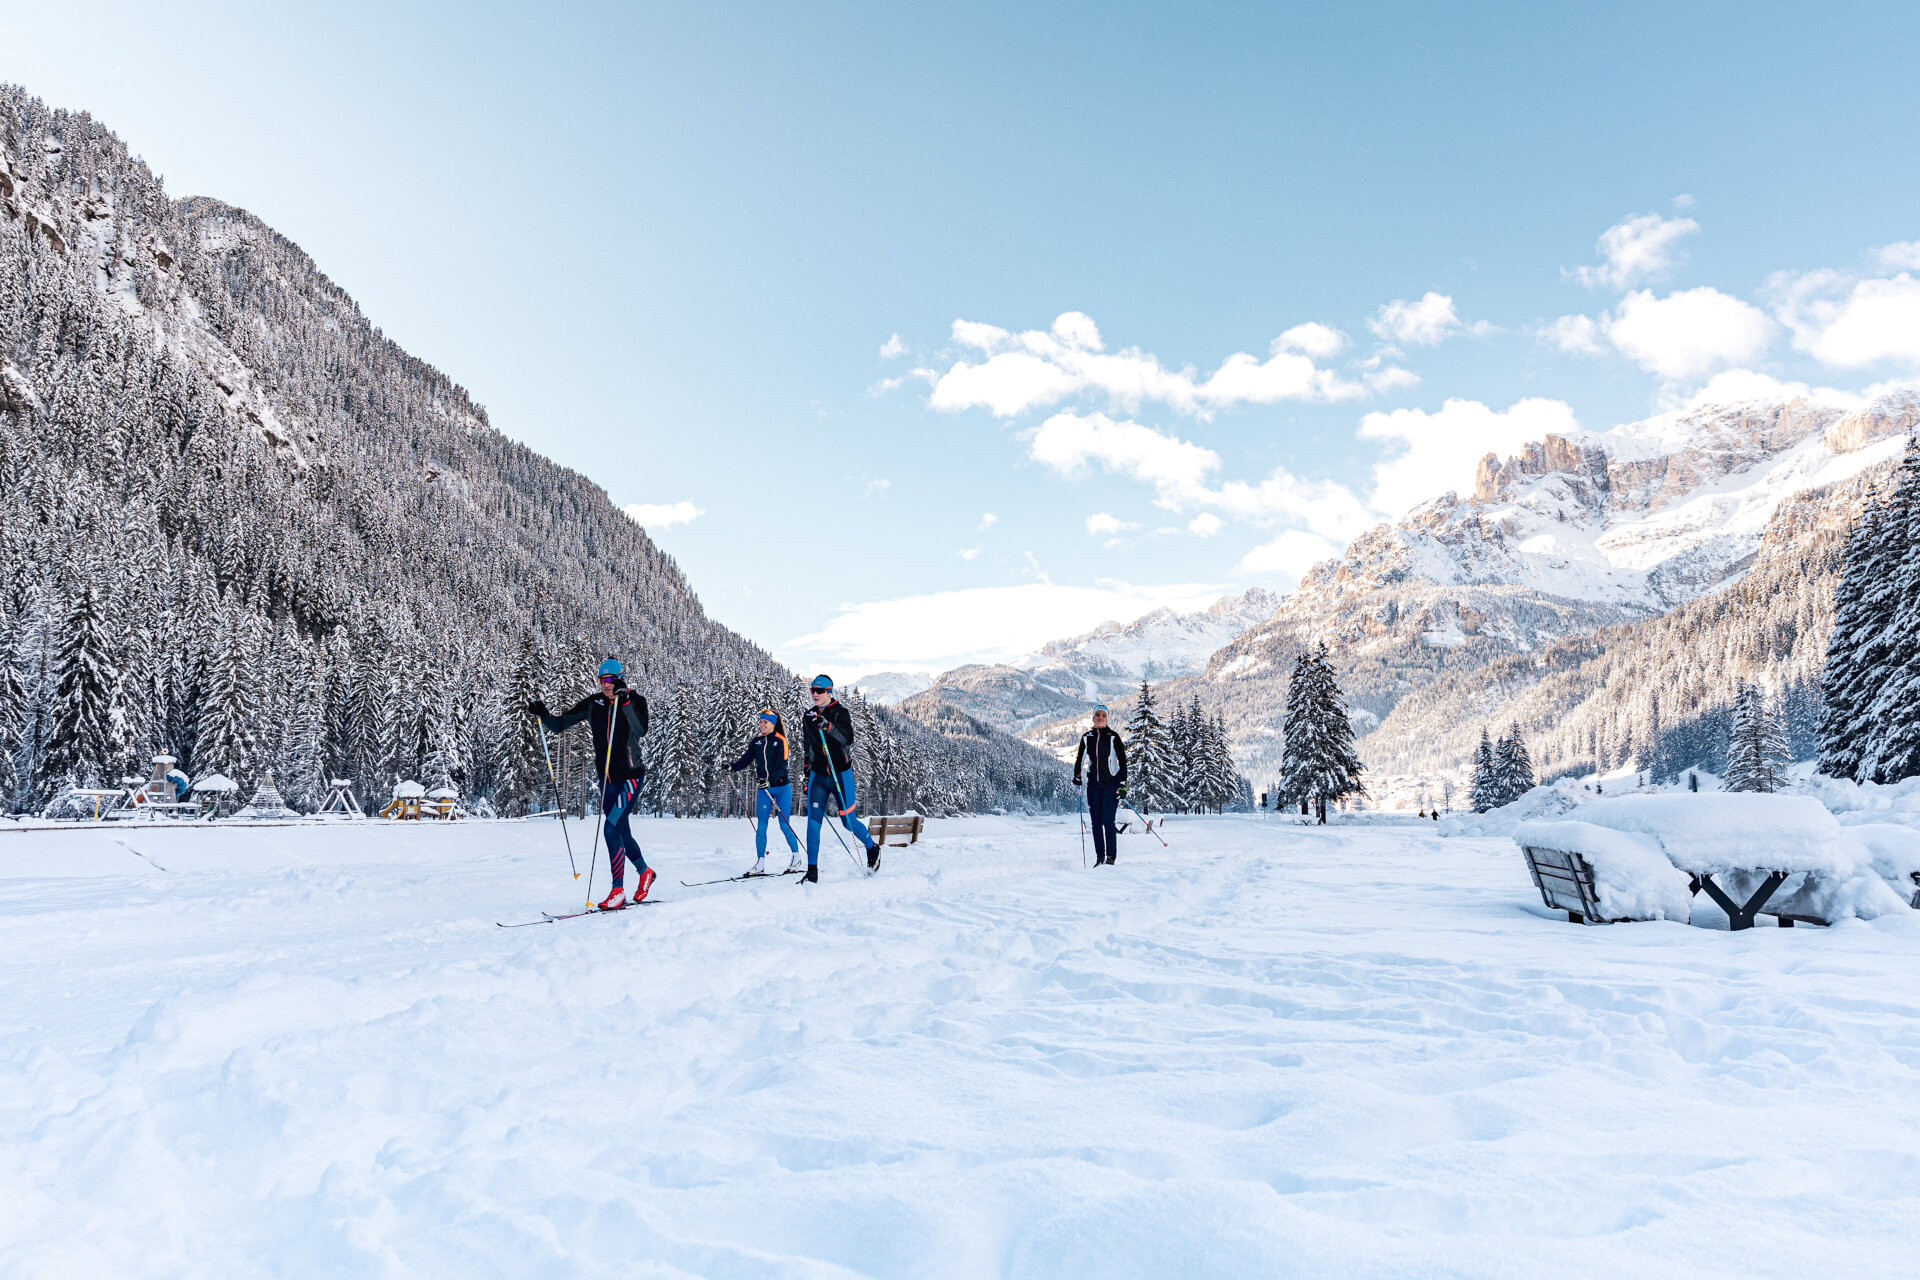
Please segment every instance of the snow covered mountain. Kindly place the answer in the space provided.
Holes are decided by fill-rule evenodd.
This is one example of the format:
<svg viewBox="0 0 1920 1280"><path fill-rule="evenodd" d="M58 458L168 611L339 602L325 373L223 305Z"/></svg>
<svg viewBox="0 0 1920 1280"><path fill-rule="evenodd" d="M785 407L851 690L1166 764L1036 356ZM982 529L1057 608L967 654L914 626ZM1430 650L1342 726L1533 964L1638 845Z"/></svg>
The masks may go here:
<svg viewBox="0 0 1920 1280"><path fill-rule="evenodd" d="M878 705L895 706L906 699L930 687L935 678L934 673L919 671L884 671L863 676L851 682L867 701Z"/></svg>
<svg viewBox="0 0 1920 1280"><path fill-rule="evenodd" d="M1222 597L1207 609L1186 614L1163 608L1126 623L1110 621L1080 635L1050 642L1012 664L971 664L942 673L919 699L956 706L979 719L1010 732L1023 732L1051 721L1078 716L1096 702L1126 700L1142 678L1157 682L1200 673L1221 647L1270 616L1280 603L1278 595L1256 587L1239 595Z"/></svg>
<svg viewBox="0 0 1920 1280"><path fill-rule="evenodd" d="M1182 614L1163 607L1128 623L1107 622L1082 635L1050 642L1013 664L1066 693L1076 684L1088 702L1125 694L1142 679L1157 681L1203 671L1212 655L1248 629L1265 621L1280 605L1279 595L1254 587L1238 596L1222 597L1206 610Z"/></svg>
<svg viewBox="0 0 1920 1280"><path fill-rule="evenodd" d="M1511 458L1484 458L1471 495L1446 494L1356 538L1338 558L1315 566L1266 622L1249 629L1213 656L1202 679L1190 682L1205 702L1226 709L1242 767L1264 771L1278 747L1277 726L1288 668L1302 644L1329 641L1363 734L1386 721L1405 698L1444 686L1457 691L1410 732L1402 716L1390 742L1362 739L1362 754L1375 769L1436 768L1433 734L1453 727L1444 717L1501 718L1507 695L1472 678L1481 667L1514 655L1530 655L1529 663L1564 663L1594 633L1661 616L1739 583L1768 539L1791 545L1796 529L1818 524L1837 534L1860 498L1856 479L1894 457L1905 434L1920 424L1920 391L1901 385L1850 409L1792 399L1697 407L1594 433L1548 437Z"/></svg>

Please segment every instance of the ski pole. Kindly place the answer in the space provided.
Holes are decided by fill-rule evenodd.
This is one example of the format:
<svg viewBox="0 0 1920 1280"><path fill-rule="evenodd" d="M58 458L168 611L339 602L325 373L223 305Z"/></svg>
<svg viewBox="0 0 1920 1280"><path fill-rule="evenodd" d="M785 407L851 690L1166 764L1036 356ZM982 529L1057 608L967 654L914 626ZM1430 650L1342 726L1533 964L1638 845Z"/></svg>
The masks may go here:
<svg viewBox="0 0 1920 1280"><path fill-rule="evenodd" d="M573 877L577 882L579 875L570 842L570 834L566 825L566 814L564 800L561 795L556 773L548 747L543 722L537 725L543 754L555 793L559 819L561 823Z"/></svg>
<svg viewBox="0 0 1920 1280"><path fill-rule="evenodd" d="M1080 831L1080 840L1083 862L1083 869L1087 869L1086 854L1086 816L1087 808L1084 795L1082 793L1079 811ZM1080 788L1075 788L1078 795Z"/></svg>
<svg viewBox="0 0 1920 1280"><path fill-rule="evenodd" d="M823 756L828 768L828 775L837 801L841 806L839 815L843 824L852 807L847 804L836 773L833 767L833 761L824 730L816 724L816 733L822 744ZM859 858L854 855L836 828L834 834L855 864L858 869L865 870Z"/></svg>
<svg viewBox="0 0 1920 1280"><path fill-rule="evenodd" d="M599 815L601 820L595 827L593 851L590 857L589 883L586 904L590 909L593 905L591 894L597 863L597 853L601 829L605 824L607 800L607 788L612 748L617 724L618 693L609 701L608 738L599 791ZM609 844L610 863L613 850Z"/></svg>
<svg viewBox="0 0 1920 1280"><path fill-rule="evenodd" d="M1127 802L1126 806L1142 824L1143 828L1156 837L1164 847L1170 847L1164 839L1139 812L1131 803Z"/></svg>

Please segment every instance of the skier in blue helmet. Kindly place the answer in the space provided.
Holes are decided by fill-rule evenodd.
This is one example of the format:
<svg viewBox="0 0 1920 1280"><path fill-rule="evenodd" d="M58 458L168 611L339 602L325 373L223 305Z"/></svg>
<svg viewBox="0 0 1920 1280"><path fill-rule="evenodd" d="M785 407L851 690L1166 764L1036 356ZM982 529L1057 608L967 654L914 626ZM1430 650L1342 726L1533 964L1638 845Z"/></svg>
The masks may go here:
<svg viewBox="0 0 1920 1280"><path fill-rule="evenodd" d="M558 733L584 720L589 723L595 768L601 780L603 825L612 879L612 890L597 907L608 911L645 900L655 879L630 828L629 821L637 802L646 771L641 742L648 730L647 700L626 685L619 660L609 657L598 669L598 690L557 716L536 700L522 709L538 717L549 732ZM626 864L630 858L638 874L630 901L624 886Z"/></svg>
<svg viewBox="0 0 1920 1280"><path fill-rule="evenodd" d="M835 698L832 678L819 674L809 687L813 705L805 714L802 724L808 774L807 869L805 881L818 882L818 854L822 821L830 811L839 817L847 830L857 837L866 848L868 875L878 871L882 852L869 831L855 814L856 797L851 751L854 735L850 714Z"/></svg>
<svg viewBox="0 0 1920 1280"><path fill-rule="evenodd" d="M726 767L732 772L752 766L757 780L756 816L756 863L742 878L773 874L766 869L765 861L769 816L775 814L793 856L785 874L796 874L802 870L799 855L799 841L789 822L792 798L788 764L789 748L779 712L763 708L756 718L757 733L740 757Z"/></svg>

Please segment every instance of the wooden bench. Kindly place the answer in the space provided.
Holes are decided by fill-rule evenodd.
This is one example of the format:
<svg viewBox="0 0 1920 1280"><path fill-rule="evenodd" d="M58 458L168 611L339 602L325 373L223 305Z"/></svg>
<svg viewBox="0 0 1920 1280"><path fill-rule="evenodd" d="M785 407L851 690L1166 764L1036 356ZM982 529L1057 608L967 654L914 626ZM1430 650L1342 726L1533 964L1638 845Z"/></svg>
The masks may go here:
<svg viewBox="0 0 1920 1280"><path fill-rule="evenodd" d="M1548 909L1567 911L1571 923L1604 924L1617 922L1602 915L1592 869L1581 854L1522 845L1522 851L1531 876Z"/></svg>
<svg viewBox="0 0 1920 1280"><path fill-rule="evenodd" d="M879 816L868 820L866 824L876 844L884 846L891 842L894 847L904 847L916 843L922 832L924 819L920 814L900 816Z"/></svg>

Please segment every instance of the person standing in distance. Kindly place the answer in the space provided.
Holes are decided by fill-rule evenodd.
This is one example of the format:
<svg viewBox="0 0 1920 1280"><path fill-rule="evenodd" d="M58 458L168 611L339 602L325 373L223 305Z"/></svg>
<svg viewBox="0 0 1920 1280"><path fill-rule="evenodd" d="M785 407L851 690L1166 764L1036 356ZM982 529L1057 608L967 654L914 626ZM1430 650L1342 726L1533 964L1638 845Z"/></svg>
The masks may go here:
<svg viewBox="0 0 1920 1280"><path fill-rule="evenodd" d="M853 729L849 711L835 700L832 679L820 674L811 682L812 707L802 717L808 776L807 869L805 881L818 882L818 853L822 820L830 810L838 815L846 829L860 839L867 852L868 874L878 871L881 854L868 829L855 814L856 797L851 755Z"/></svg>
<svg viewBox="0 0 1920 1280"><path fill-rule="evenodd" d="M1073 781L1078 786L1085 785L1098 865L1114 865L1117 848L1117 804L1124 794L1127 775L1126 746L1120 735L1108 726L1108 709L1098 704L1092 714L1092 728L1081 737L1075 759Z"/></svg>
<svg viewBox="0 0 1920 1280"><path fill-rule="evenodd" d="M645 900L655 879L628 824L646 774L641 741L649 729L646 699L626 686L620 662L610 657L598 669L599 690L560 715L553 715L540 700L529 703L522 709L538 717L547 732L558 733L584 720L588 721L593 745L593 765L600 778L603 824L612 878L612 892L596 906L602 910L615 910L629 904L624 887L626 862L631 859L638 873L631 904Z"/></svg>

